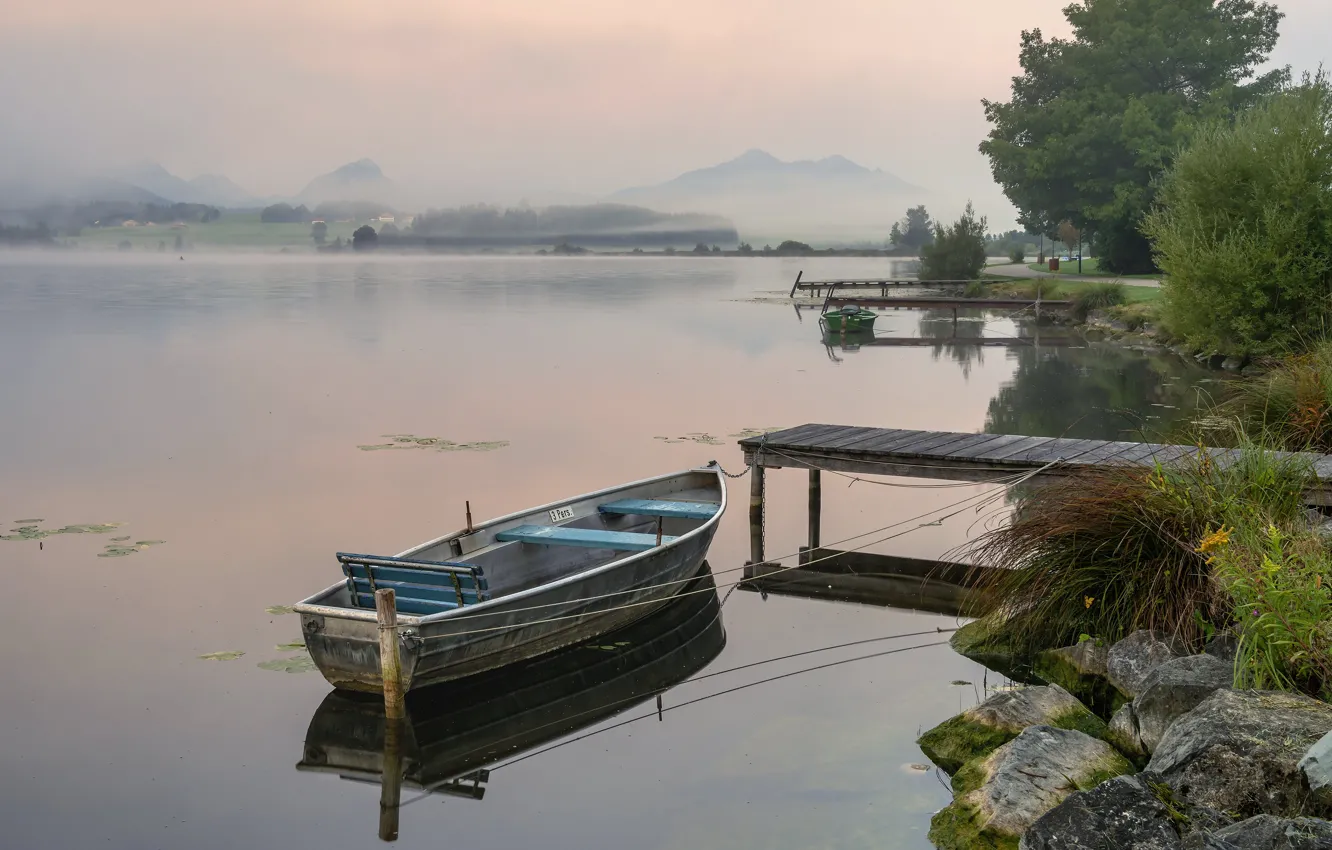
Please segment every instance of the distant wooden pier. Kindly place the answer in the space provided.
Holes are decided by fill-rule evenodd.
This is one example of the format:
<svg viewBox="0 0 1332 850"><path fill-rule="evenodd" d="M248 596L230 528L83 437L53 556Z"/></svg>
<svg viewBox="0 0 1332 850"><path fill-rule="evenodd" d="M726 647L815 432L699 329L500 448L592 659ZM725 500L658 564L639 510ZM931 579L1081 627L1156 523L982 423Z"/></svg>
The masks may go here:
<svg viewBox="0 0 1332 850"><path fill-rule="evenodd" d="M1073 469L1119 465L1149 466L1172 461L1199 451L1199 447L1135 442L911 430L820 424L809 424L739 441L746 463L751 465L751 561L757 565L765 560L762 531L766 470L785 468L809 470L809 549L819 549L821 510L821 471L979 482L1006 480L1027 471L1048 475L1065 474ZM1308 504L1332 505L1332 455L1309 455L1318 484L1305 494ZM1232 449L1202 448L1218 461L1237 451Z"/></svg>
<svg viewBox="0 0 1332 850"><path fill-rule="evenodd" d="M905 279L895 278L847 279L808 281L801 280L804 272L800 272L790 292L790 297L794 297L798 291L809 293L817 297L836 290L851 291L879 290L881 296L886 296L889 288L949 286L963 286L978 281L968 280L924 281L917 278Z"/></svg>

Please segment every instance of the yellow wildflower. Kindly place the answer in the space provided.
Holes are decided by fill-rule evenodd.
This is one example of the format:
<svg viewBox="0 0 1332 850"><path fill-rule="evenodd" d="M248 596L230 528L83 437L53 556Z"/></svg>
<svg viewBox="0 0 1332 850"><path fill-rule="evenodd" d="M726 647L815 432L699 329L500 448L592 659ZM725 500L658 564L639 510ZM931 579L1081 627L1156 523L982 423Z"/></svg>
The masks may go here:
<svg viewBox="0 0 1332 850"><path fill-rule="evenodd" d="M1095 597L1086 596L1088 597L1084 597L1084 603L1086 608L1089 609L1095 601Z"/></svg>
<svg viewBox="0 0 1332 850"><path fill-rule="evenodd" d="M1206 554L1224 548L1229 542L1231 531L1223 527L1204 536L1200 542L1196 550L1200 554Z"/></svg>

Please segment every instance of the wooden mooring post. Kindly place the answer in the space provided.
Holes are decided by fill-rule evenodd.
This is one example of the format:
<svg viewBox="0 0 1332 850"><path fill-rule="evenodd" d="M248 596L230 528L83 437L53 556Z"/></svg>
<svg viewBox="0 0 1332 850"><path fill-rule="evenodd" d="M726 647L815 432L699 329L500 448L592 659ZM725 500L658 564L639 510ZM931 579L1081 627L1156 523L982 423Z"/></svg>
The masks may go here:
<svg viewBox="0 0 1332 850"><path fill-rule="evenodd" d="M383 759L382 763L379 838L384 841L397 841L399 825L399 813L402 777L401 735L405 714L397 624L395 590L378 588L375 592L376 613L378 628L380 665L385 715Z"/></svg>
<svg viewBox="0 0 1332 850"><path fill-rule="evenodd" d="M402 735L403 720L385 717L384 744L381 774L381 794L378 838L388 843L398 839L401 789L403 780Z"/></svg>
<svg viewBox="0 0 1332 850"><path fill-rule="evenodd" d="M384 700L385 716L392 721L402 720L405 715L404 697L402 687L401 664L398 642L395 590L391 589L380 589L375 591L376 612L378 627L380 658L380 668Z"/></svg>
<svg viewBox="0 0 1332 850"><path fill-rule="evenodd" d="M808 546L811 551L820 547L821 508L821 473L819 469L810 468L809 473L808 504Z"/></svg>
<svg viewBox="0 0 1332 850"><path fill-rule="evenodd" d="M764 495L765 469L760 462L754 465L751 471L751 485L749 518L750 526L751 561L755 564L763 563L764 559L763 519L764 513Z"/></svg>

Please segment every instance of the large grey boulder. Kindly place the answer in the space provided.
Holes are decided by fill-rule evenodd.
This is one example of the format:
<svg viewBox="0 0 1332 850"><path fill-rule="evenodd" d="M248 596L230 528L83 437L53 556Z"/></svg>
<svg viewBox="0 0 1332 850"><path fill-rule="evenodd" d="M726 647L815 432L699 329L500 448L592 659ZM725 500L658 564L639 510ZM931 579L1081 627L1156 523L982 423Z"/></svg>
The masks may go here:
<svg viewBox="0 0 1332 850"><path fill-rule="evenodd" d="M1011 846L1041 817L1076 791L1089 790L1103 781L1132 771L1132 766L1108 744L1079 731L1034 725L985 758L970 762L952 779L956 799L932 819L929 839L941 850L971 850L976 847Z"/></svg>
<svg viewBox="0 0 1332 850"><path fill-rule="evenodd" d="M1176 817L1139 776L1119 776L1086 791L1074 793L1037 820L1020 839L1020 850L1103 850L1107 848L1132 848L1136 850L1177 850L1182 847Z"/></svg>
<svg viewBox="0 0 1332 850"><path fill-rule="evenodd" d="M1040 687L1029 687L998 693L977 705L924 733L916 742L931 761L950 774L956 773L965 763L988 754L1016 737L1027 727L1042 725L1079 730L1097 738L1104 736L1105 724L1067 691L1056 685Z"/></svg>
<svg viewBox="0 0 1332 850"><path fill-rule="evenodd" d="M1233 684L1234 672L1233 664L1211 655L1203 654L1171 659L1152 670L1143 680L1140 691L1133 701L1133 715L1136 720L1139 739L1148 752L1154 752L1169 726L1179 717L1189 712L1218 689L1228 688Z"/></svg>
<svg viewBox="0 0 1332 850"><path fill-rule="evenodd" d="M1311 698L1286 692L1217 690L1195 708L1172 723L1157 746L1147 768L1192 805L1241 817L1268 814L1287 816L1309 814L1320 815L1328 810L1307 792L1298 764L1312 745L1332 728L1332 706Z"/></svg>
<svg viewBox="0 0 1332 850"><path fill-rule="evenodd" d="M1187 646L1176 636L1146 630L1133 633L1110 647L1107 658L1108 678L1117 689L1131 697L1136 697L1141 690L1148 673L1168 660L1187 655Z"/></svg>
<svg viewBox="0 0 1332 850"><path fill-rule="evenodd" d="M1132 703L1125 704L1114 714L1109 722L1105 740L1136 764L1144 765L1150 754L1142 739L1138 721Z"/></svg>
<svg viewBox="0 0 1332 850"><path fill-rule="evenodd" d="M1033 670L1044 681L1064 688L1097 713L1107 714L1127 699L1110 684L1108 677L1109 645L1088 639L1072 646L1042 651L1035 658Z"/></svg>
<svg viewBox="0 0 1332 850"><path fill-rule="evenodd" d="M1208 834L1190 835L1183 843L1184 850L1332 850L1332 822L1310 818L1285 819L1267 815L1260 815Z"/></svg>
<svg viewBox="0 0 1332 850"><path fill-rule="evenodd" d="M1305 778L1306 783L1311 792L1323 802L1332 804L1332 732L1329 732L1313 744L1298 763L1298 768Z"/></svg>

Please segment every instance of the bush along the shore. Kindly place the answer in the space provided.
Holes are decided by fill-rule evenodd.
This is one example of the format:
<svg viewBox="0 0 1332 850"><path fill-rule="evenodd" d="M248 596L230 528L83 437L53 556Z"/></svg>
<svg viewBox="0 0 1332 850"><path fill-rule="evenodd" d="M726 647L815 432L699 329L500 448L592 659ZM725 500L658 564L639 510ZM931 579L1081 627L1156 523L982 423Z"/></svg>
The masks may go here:
<svg viewBox="0 0 1332 850"><path fill-rule="evenodd" d="M1249 433L1262 434L1266 443L1276 448L1291 451L1332 452L1332 339L1319 339L1311 343L1306 351L1289 353L1265 361L1262 375L1235 383L1232 396L1223 402L1220 412L1235 417Z"/></svg>
<svg viewBox="0 0 1332 850"><path fill-rule="evenodd" d="M1307 464L1240 439L1241 446L1219 459L1202 449L1148 469L1131 466L1093 468L1072 472L1032 491L1019 502L1011 521L968 545L962 555L978 566L977 578L991 605L985 616L992 629L1019 652L1034 655L1041 650L1075 644L1085 635L1113 642L1139 629L1160 629L1197 646L1233 609L1214 579L1209 561L1225 536L1222 529L1255 522L1291 527L1304 519L1302 497L1311 474Z"/></svg>
<svg viewBox="0 0 1332 850"><path fill-rule="evenodd" d="M1242 839L1264 847L1330 847L1332 790L1332 655L1332 521L1304 504L1316 478L1309 458L1279 451L1290 439L1271 426L1253 436L1235 423L1227 449L1175 450L1151 468L1130 466L1077 470L1023 492L1007 525L984 534L963 553L977 566L983 616L957 631L951 643L961 653L1045 685L1004 692L921 735L921 750L953 777L954 803L934 816L930 836L940 848L1098 848L1108 832L1122 846L1173 848L1224 846ZM1258 387L1295 380L1283 374Z"/></svg>

